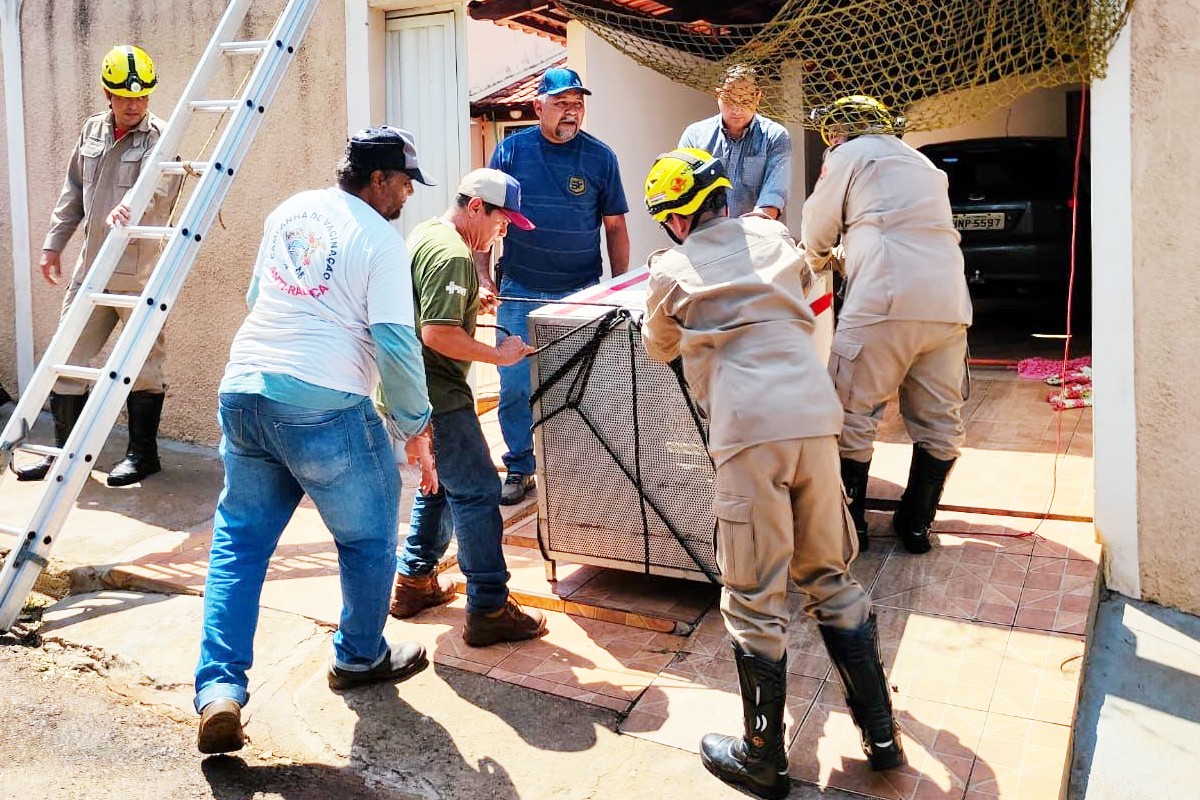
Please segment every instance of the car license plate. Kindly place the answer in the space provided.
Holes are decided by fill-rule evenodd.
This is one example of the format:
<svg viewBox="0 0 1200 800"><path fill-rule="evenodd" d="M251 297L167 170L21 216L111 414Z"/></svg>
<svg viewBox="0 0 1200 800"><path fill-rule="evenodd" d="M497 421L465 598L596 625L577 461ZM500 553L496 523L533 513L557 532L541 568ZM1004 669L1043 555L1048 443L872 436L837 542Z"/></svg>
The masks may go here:
<svg viewBox="0 0 1200 800"><path fill-rule="evenodd" d="M954 227L961 231L996 230L1002 230L1005 226L1006 216L1002 211L992 213L970 213L953 215Z"/></svg>

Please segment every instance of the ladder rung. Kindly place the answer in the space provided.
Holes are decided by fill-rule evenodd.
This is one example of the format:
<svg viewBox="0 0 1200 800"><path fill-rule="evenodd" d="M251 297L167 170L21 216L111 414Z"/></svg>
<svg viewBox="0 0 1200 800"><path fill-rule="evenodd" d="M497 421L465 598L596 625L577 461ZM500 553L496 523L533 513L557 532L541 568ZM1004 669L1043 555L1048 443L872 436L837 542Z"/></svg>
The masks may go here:
<svg viewBox="0 0 1200 800"><path fill-rule="evenodd" d="M102 374L100 369L63 364L57 364L54 368L55 373L60 376L95 382L99 380Z"/></svg>
<svg viewBox="0 0 1200 800"><path fill-rule="evenodd" d="M24 533L24 529L13 526L0 523L0 533L4 534L8 534L19 537Z"/></svg>
<svg viewBox="0 0 1200 800"><path fill-rule="evenodd" d="M228 100L203 100L191 101L189 105L192 109L198 111L221 112L229 111L238 108L243 102L239 99L230 99Z"/></svg>
<svg viewBox="0 0 1200 800"><path fill-rule="evenodd" d="M164 174L202 174L207 171L210 166L211 162L205 161L198 161L184 162L171 160L170 161L159 162L159 169Z"/></svg>
<svg viewBox="0 0 1200 800"><path fill-rule="evenodd" d="M123 232L128 238L137 239L164 239L175 235L176 229L170 226L142 226L119 226L114 228L114 230Z"/></svg>
<svg viewBox="0 0 1200 800"><path fill-rule="evenodd" d="M271 45L271 41L267 40L248 40L244 41L233 41L221 43L220 47L223 52L230 54L244 54L260 52L266 49Z"/></svg>
<svg viewBox="0 0 1200 800"><path fill-rule="evenodd" d="M16 446L18 450L39 455L56 457L60 456L63 452L61 448L46 445L26 444L23 443Z"/></svg>
<svg viewBox="0 0 1200 800"><path fill-rule="evenodd" d="M140 304L140 295L116 294L97 292L89 294L89 299L97 305L102 306L109 307L132 308Z"/></svg>

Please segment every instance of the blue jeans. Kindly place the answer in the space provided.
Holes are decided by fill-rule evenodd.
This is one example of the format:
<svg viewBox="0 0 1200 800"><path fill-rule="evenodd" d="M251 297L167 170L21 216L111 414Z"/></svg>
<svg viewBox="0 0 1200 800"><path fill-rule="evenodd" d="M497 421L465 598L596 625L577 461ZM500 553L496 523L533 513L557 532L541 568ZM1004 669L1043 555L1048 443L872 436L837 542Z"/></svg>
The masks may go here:
<svg viewBox="0 0 1200 800"><path fill-rule="evenodd" d="M500 482L478 419L472 407L437 415L432 418L434 452L439 480L439 491L432 495L417 494L412 511L410 532L398 557L397 571L404 576L419 576L431 574L448 548L452 530L458 537L458 563L467 581L467 606L469 611L486 612L500 609L507 602L509 577L502 547L503 520L499 508Z"/></svg>
<svg viewBox="0 0 1200 800"><path fill-rule="evenodd" d="M305 492L313 500L337 546L343 604L339 627L333 638L335 666L361 672L381 662L389 650L382 634L395 565L400 480L388 436L369 399L343 410L312 410L250 394L225 393L220 396L219 420L223 434L220 449L226 477L217 507L204 598L204 622L195 682L197 711L215 699L230 698L243 705L248 701L247 669L251 668L261 592L270 559L287 524Z"/></svg>
<svg viewBox="0 0 1200 800"><path fill-rule="evenodd" d="M524 359L511 366L498 368L500 383L498 417L503 437L509 451L501 457L509 473L529 474L535 473L535 458L533 449L532 412L530 407L531 383L529 360ZM532 344L527 322L528 315L542 306L537 303L502 301L497 311L497 325ZM584 287L558 292L542 292L528 288L507 277L502 277L499 293L503 296L550 301L562 299Z"/></svg>

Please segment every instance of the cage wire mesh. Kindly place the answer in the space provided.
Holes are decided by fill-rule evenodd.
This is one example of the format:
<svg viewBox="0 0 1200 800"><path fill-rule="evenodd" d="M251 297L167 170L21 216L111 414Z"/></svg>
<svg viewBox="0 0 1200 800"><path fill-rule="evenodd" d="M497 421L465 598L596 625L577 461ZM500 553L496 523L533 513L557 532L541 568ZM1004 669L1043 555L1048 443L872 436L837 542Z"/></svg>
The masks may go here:
<svg viewBox="0 0 1200 800"><path fill-rule="evenodd" d="M639 332L622 323L602 337L591 363L567 364L598 331L590 325L556 342L579 323L579 319L549 319L533 316L530 320L534 346L545 347L534 365L534 385L542 390L534 410L539 445L539 489L546 522L539 530L542 546L551 553L589 556L626 569L657 574L673 574L700 580L716 575L712 517L713 471L704 442L675 375L668 366L647 359Z"/></svg>
<svg viewBox="0 0 1200 800"><path fill-rule="evenodd" d="M658 5L659 16L633 14L575 0L558 0L562 9L635 61L679 83L708 93L714 90L728 67L741 63L756 68L763 93L761 112L770 117L814 127L808 112L848 95L870 94L907 117L907 130L930 130L962 123L1003 107L1033 89L1085 82L1104 76L1107 55L1127 16L1134 0L788 0L770 21L759 24L722 24L703 20L675 21L664 18L671 9Z"/></svg>

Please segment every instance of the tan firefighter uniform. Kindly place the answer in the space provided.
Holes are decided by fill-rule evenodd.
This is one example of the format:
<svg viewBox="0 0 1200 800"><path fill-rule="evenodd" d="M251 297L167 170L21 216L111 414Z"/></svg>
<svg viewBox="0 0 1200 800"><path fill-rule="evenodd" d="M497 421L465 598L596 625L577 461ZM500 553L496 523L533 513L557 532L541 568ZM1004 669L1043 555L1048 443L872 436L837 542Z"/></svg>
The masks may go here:
<svg viewBox="0 0 1200 800"><path fill-rule="evenodd" d="M938 460L956 459L963 439L962 407L966 393L966 332L973 314L947 191L947 176L916 150L890 134L861 135L828 150L820 178L803 208L802 235L807 263L815 269L824 268L840 235L845 255L845 299L838 317L829 369L846 414L839 447L843 458L866 462L871 458L876 431L887 400L898 391L901 412L911 438Z"/></svg>
<svg viewBox="0 0 1200 800"><path fill-rule="evenodd" d="M723 582L721 607L728 631L743 651L776 661L786 650L788 572L809 598L807 609L821 624L846 629L857 628L868 619L871 601L847 570L858 549L840 487L836 439L843 415L834 389L812 343L814 317L805 298L806 278L812 277L784 225L759 216L715 219L693 230L682 245L652 255L647 310L642 332L648 356L666 362L681 356L689 390L709 422L709 447L716 469L714 508L717 519L717 558Z"/></svg>
<svg viewBox="0 0 1200 800"><path fill-rule="evenodd" d="M51 218L51 227L44 240L43 249L61 252L82 221L85 237L64 297L61 314L65 316L108 232L105 218L124 198L133 185L164 128L165 122L148 112L137 127L115 142L111 110L89 117L72 152L62 189ZM162 248L159 240L131 240L108 285L108 292L140 294ZM127 319L130 309L96 308L85 327L72 354L70 364L86 364L101 350L118 321ZM166 224L182 178L165 178L139 224L155 226ZM165 391L162 369L164 341L160 333L132 390L161 393ZM85 394L90 384L69 378L60 378L52 391L65 395Z"/></svg>

